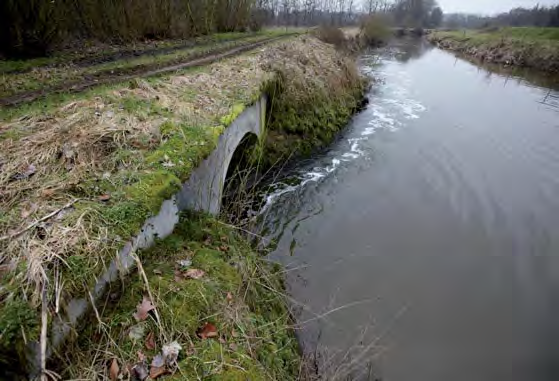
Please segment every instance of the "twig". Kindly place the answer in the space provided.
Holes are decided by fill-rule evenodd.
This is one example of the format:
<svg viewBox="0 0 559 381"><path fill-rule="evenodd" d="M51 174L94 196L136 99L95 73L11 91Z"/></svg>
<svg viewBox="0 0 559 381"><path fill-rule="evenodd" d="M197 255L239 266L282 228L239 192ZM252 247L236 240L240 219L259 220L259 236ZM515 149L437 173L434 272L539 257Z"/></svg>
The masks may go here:
<svg viewBox="0 0 559 381"><path fill-rule="evenodd" d="M42 287L42 300L41 323L42 323L41 327L40 346L41 356L40 360L41 376L41 381L47 381L46 362L47 336L48 319L48 315L47 300L47 292L46 283L44 280Z"/></svg>
<svg viewBox="0 0 559 381"><path fill-rule="evenodd" d="M61 211L68 208L78 201L80 200L78 199L74 199L74 200L68 203L61 208L58 209L41 218L41 219L37 220L29 225L25 228L15 233L7 235L0 237L0 241L9 240L7 239L12 239L22 234L36 226L36 225L49 219L56 215Z"/></svg>
<svg viewBox="0 0 559 381"><path fill-rule="evenodd" d="M248 230L234 225L228 224L219 220L216 220L217 223L221 224L230 228L242 231L250 235L252 235L258 238L264 239L262 238L265 238L261 236Z"/></svg>

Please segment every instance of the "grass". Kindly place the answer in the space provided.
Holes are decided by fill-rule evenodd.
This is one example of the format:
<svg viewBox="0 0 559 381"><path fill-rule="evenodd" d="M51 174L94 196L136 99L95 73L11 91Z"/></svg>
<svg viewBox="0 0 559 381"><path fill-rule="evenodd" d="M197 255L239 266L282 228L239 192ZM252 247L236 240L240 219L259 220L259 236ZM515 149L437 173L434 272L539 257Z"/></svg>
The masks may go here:
<svg viewBox="0 0 559 381"><path fill-rule="evenodd" d="M187 40L172 40L150 41L143 42L137 41L132 46L128 45L116 45L112 46L104 44L99 44L92 41L85 41L77 52L72 46L66 49L58 50L51 56L32 59L8 60L0 60L0 74L6 74L26 71L46 66L63 66L83 64L108 61L118 61L118 57L122 55L131 55L148 54L153 55L164 54L170 50L177 49L183 49L190 46L211 44L244 38L250 35L255 36L263 32L249 33L231 32L229 33L218 33Z"/></svg>
<svg viewBox="0 0 559 381"><path fill-rule="evenodd" d="M7 74L2 74L0 85L0 97L5 97L36 90L42 90L85 80L129 74L139 71L151 70L179 63L205 55L221 49L227 49L260 41L272 37L284 35L287 33L275 30L244 35L235 33L235 38L227 37L214 38L212 43L208 42L169 51L165 49L156 54L154 52L136 57L134 56L109 62L101 62L88 66L82 66L69 64L53 66L44 66L26 72Z"/></svg>
<svg viewBox="0 0 559 381"><path fill-rule="evenodd" d="M173 235L157 243L155 247L140 254L147 281L139 274L123 284L118 292L122 293L118 303L109 301L99 313L99 320L94 319L87 330L81 334L75 348L62 354L55 361L63 379L100 379L108 376L110 361L116 357L121 369L138 362L138 351L144 352L149 361L160 351L163 344L176 340L182 347L175 375L164 377L170 380L200 379L223 380L283 380L296 379L300 364L297 342L291 329L291 319L283 296L282 275L264 260L233 230L225 225L205 216L189 214L181 216L181 222ZM140 338L131 339L128 332L139 325L132 316L137 305L148 292L152 293L161 321L153 315L141 324L143 332ZM176 279L176 272L180 269L177 260L191 259L193 268L203 270L206 275L201 279ZM217 327L219 337L212 339L200 339L195 333L206 321ZM156 348L150 349L145 347L146 335L154 332Z"/></svg>
<svg viewBox="0 0 559 381"><path fill-rule="evenodd" d="M468 55L472 55L486 61L515 66L534 68L549 72L559 72L559 28L514 27L508 27L491 30L437 31L429 35L429 39L438 43L443 47L463 52Z"/></svg>
<svg viewBox="0 0 559 381"><path fill-rule="evenodd" d="M49 279L49 300L53 308L57 294L63 301L83 295L120 247L133 235L137 233L146 219L157 211L162 202L178 190L179 184L187 179L192 169L211 152L224 128L221 121L229 121L243 109L240 105L251 104L260 92L260 85L271 75L259 67L260 55L248 53L241 56L193 70L184 70L168 75L93 89L82 94L57 98L11 110L0 123L0 162L2 166L0 177L0 236L10 235L75 199L79 199L72 207L58 212L56 216L12 239L0 240L2 283L0 290L0 312L3 318L20 315L9 312L15 309L28 316L19 306L27 306L35 314L40 304L40 286ZM17 345L6 335L1 338L2 358L13 359ZM36 339L34 326L21 324L15 343ZM19 172L31 166L35 169L31 175L22 177ZM109 197L103 202L99 196Z"/></svg>
<svg viewBox="0 0 559 381"><path fill-rule="evenodd" d="M504 28L499 28L495 30L466 30L444 31L436 31L435 34L440 38L451 38L463 41L467 41L472 44L479 45L506 40L513 41L520 41L524 43L543 43L554 44L559 42L559 28L516 27L508 27Z"/></svg>

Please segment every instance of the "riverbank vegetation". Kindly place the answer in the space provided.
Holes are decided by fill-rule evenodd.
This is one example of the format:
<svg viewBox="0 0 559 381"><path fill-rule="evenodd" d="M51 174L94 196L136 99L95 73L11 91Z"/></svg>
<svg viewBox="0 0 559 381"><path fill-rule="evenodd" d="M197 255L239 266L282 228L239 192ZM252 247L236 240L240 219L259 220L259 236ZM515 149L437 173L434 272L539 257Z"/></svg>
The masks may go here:
<svg viewBox="0 0 559 381"><path fill-rule="evenodd" d="M338 53L334 47L321 43L315 39L306 38L305 43L283 52L276 52L289 59L282 61L279 56L269 61L274 63L271 67L275 74L263 89L269 96L269 116L267 120L267 133L262 165L268 167L291 158L305 156L331 142L361 104L366 84L358 72L353 60Z"/></svg>
<svg viewBox="0 0 559 381"><path fill-rule="evenodd" d="M202 67L183 69L164 74L95 87L77 94L55 94L34 102L3 109L0 124L0 253L1 286L0 291L0 361L3 371L24 372L28 344L41 341L41 331L49 332L53 322L73 307L67 303L77 296L90 301L90 290L116 254L141 228L145 220L158 211L163 201L175 193L197 165L213 150L223 129L261 95L263 89L279 91L270 94L272 102L268 151L282 160L311 150L311 144L323 144L334 136L356 107L364 84L357 74L354 62L330 45L307 35L269 43L256 50ZM202 342L196 352L203 361L194 366L196 372L216 374L231 368L222 379L242 379L247 374L262 375L261 371L274 372L280 380L295 368L289 335L275 323L287 327L287 310L283 308L281 314L264 321L252 313L238 315L250 331L258 321L282 335L267 337L268 345L254 347L250 333L247 346L235 355L223 355L220 339ZM215 290L205 290L205 283L187 282L189 288L199 288L193 311L200 319L184 327L172 325L182 320L164 308L178 301L166 299L175 285L152 276L152 255L146 253L147 282L160 285L158 297L165 330L156 331L158 346L178 340L186 355L197 324L228 325L212 314L217 313L205 298L221 305ZM240 252L231 257L223 253L224 266L215 252L206 255L220 270L213 270L204 263L206 254L198 255L206 239L193 233L194 227L179 239L189 243L176 252L164 251L169 263L156 265L172 269L178 256L188 257L198 269L219 279L217 272L231 273L238 270ZM108 308L94 312L91 328L101 334L111 327L113 344L108 352L122 371L135 352L123 336L129 337L131 324L112 327L108 321L122 322L118 310ZM120 304L133 311L140 295L148 290L139 283L124 289L135 293ZM86 357L96 372L111 372L104 357ZM241 287L241 280L217 288L221 296L230 285ZM310 120L306 122L295 114L297 107ZM67 368L74 376L87 368ZM285 125L280 123L283 111L288 112ZM248 309L258 307L242 298ZM250 359L266 357L260 365ZM191 294L180 303L190 303ZM41 310L47 319L44 325L41 319ZM278 356L285 348L287 357ZM259 299L264 309L266 299ZM284 141L298 142L291 146Z"/></svg>
<svg viewBox="0 0 559 381"><path fill-rule="evenodd" d="M429 35L428 39L442 48L452 50L484 61L506 65L532 68L555 73L559 72L559 28L531 28L527 27L513 28L508 27L504 28L493 28L478 30L448 31L437 31Z"/></svg>

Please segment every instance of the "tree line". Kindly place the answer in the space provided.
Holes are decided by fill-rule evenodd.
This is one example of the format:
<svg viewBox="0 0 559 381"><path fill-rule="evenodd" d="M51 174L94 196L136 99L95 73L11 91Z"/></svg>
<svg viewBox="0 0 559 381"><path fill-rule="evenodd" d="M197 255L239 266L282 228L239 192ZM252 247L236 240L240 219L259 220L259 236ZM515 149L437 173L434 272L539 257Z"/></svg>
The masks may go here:
<svg viewBox="0 0 559 381"><path fill-rule="evenodd" d="M250 28L254 19L252 11L263 4L263 0L1 0L0 5L0 52L8 56L39 56L47 54L54 46L81 39L93 39L102 41L123 42L146 38L185 38L217 32L241 31Z"/></svg>
<svg viewBox="0 0 559 381"><path fill-rule="evenodd" d="M357 24L364 15L382 15L383 19L396 25L415 27L437 27L442 19L442 11L433 0L1 0L0 5L0 54L7 57L19 57L42 56L61 46L86 40L93 40L123 43L141 39L187 38L219 32L258 30L264 25L312 26L324 24L339 26Z"/></svg>
<svg viewBox="0 0 559 381"><path fill-rule="evenodd" d="M467 14L450 14L445 17L444 26L450 28L482 28L496 26L507 26L520 27L524 26L547 27L559 27L559 5L551 7L544 7L539 5L532 8L515 8L510 11L493 16L486 16Z"/></svg>

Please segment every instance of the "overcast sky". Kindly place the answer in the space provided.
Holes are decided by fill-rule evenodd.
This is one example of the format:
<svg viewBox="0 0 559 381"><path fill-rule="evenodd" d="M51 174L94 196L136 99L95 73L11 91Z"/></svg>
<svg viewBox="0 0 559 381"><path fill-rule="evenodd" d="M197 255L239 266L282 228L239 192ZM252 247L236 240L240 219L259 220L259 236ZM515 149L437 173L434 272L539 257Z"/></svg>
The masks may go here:
<svg viewBox="0 0 559 381"><path fill-rule="evenodd" d="M450 13L461 12L468 13L491 14L507 11L515 7L532 7L538 4L543 5L559 5L559 0L481 0L437 0L445 13Z"/></svg>

